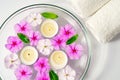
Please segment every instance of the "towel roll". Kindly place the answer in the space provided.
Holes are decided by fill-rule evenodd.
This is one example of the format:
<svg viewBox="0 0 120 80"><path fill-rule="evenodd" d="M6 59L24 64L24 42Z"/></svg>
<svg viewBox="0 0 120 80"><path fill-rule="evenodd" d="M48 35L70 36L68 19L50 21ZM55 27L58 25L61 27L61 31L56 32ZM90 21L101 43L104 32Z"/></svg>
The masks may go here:
<svg viewBox="0 0 120 80"><path fill-rule="evenodd" d="M76 10L80 16L80 17L85 18L86 18L93 14L94 13L104 5L109 1L111 0L70 0L70 2L73 6L75 8L75 12Z"/></svg>
<svg viewBox="0 0 120 80"><path fill-rule="evenodd" d="M92 17L87 20L89 21L86 21L88 29L91 31L98 41L102 42L104 43L109 41L115 36L119 33L120 33L120 0L112 0L108 3L97 12Z"/></svg>

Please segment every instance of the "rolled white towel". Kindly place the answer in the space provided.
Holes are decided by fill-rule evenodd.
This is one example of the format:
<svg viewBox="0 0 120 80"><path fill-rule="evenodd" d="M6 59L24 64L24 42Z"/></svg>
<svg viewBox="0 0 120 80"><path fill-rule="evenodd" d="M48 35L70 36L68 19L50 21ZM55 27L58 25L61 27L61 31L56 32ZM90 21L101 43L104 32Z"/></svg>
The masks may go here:
<svg viewBox="0 0 120 80"><path fill-rule="evenodd" d="M103 42L107 42L109 41L115 36L119 33L120 33L120 0L112 0L108 3L97 12L90 18L88 20L86 23L87 23L87 26L88 28L96 38L98 41Z"/></svg>
<svg viewBox="0 0 120 80"><path fill-rule="evenodd" d="M77 11L80 16L80 17L85 18L86 18L93 14L94 13L100 8L104 5L109 1L111 0L69 0L75 9L75 11Z"/></svg>

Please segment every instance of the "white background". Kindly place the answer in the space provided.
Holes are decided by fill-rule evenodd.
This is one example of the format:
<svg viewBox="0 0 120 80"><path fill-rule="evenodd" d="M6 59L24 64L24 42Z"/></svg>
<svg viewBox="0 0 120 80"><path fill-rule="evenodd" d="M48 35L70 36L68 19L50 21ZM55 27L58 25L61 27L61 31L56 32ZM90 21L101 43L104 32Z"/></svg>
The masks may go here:
<svg viewBox="0 0 120 80"><path fill-rule="evenodd" d="M113 39L110 43L106 44L100 44L91 36L92 38L91 39L92 43L91 41L93 47L92 48L92 60L91 65L89 69L89 71L86 77L85 76L85 80L120 80L120 35L119 35ZM66 7L64 6L69 5L68 1L62 0L0 0L0 26L6 18L11 14L17 10L23 7L28 5L38 3L36 4L41 3L50 3L57 4L57 5L65 7L66 9L71 8L69 7L73 7L71 5Z"/></svg>

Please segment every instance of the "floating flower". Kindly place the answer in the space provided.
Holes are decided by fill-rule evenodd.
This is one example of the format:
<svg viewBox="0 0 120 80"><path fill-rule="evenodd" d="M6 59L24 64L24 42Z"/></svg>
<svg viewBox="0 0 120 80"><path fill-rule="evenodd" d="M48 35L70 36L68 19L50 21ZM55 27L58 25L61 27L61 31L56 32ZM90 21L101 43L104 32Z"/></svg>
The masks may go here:
<svg viewBox="0 0 120 80"><path fill-rule="evenodd" d="M58 71L59 80L75 80L76 73L75 70L74 70L69 66L68 65L64 68L66 69L59 70L61 71Z"/></svg>
<svg viewBox="0 0 120 80"><path fill-rule="evenodd" d="M58 35L54 37L52 41L52 43L55 49L58 50L61 48L59 47L64 47L65 45L65 39L60 35Z"/></svg>
<svg viewBox="0 0 120 80"><path fill-rule="evenodd" d="M37 62L34 64L34 68L39 72L45 72L49 70L50 68L49 61L48 63L48 58L44 57L40 57L42 58L39 58Z"/></svg>
<svg viewBox="0 0 120 80"><path fill-rule="evenodd" d="M40 25L42 21L40 13L32 13L27 17L27 21L33 26L37 26Z"/></svg>
<svg viewBox="0 0 120 80"><path fill-rule="evenodd" d="M37 48L41 54L42 53L44 55L48 55L53 51L53 47L51 41L48 39L41 39L43 40L39 40L37 47Z"/></svg>
<svg viewBox="0 0 120 80"><path fill-rule="evenodd" d="M30 44L33 46L36 46L38 42L40 39L40 34L37 30L36 32L32 31L31 31L29 35L30 40Z"/></svg>
<svg viewBox="0 0 120 80"><path fill-rule="evenodd" d="M50 78L48 74L49 73L38 73L35 80L50 80Z"/></svg>
<svg viewBox="0 0 120 80"><path fill-rule="evenodd" d="M11 54L5 57L5 66L8 68L12 69L16 69L20 64L20 62L18 56L15 54Z"/></svg>
<svg viewBox="0 0 120 80"><path fill-rule="evenodd" d="M22 49L23 45L22 41L17 37L12 36L8 37L7 42L7 43L9 43L4 46L12 52L15 53Z"/></svg>
<svg viewBox="0 0 120 80"><path fill-rule="evenodd" d="M74 35L75 33L75 32L71 25L69 24L68 24L63 27L61 27L60 32L60 33L62 36L63 37L66 39L68 39Z"/></svg>
<svg viewBox="0 0 120 80"><path fill-rule="evenodd" d="M30 80L30 79L32 75L32 70L29 66L21 65L15 70L15 74L17 78L17 80Z"/></svg>
<svg viewBox="0 0 120 80"><path fill-rule="evenodd" d="M66 51L70 59L79 59L81 57L82 51L83 49L81 45L77 44L72 44L68 46L67 47Z"/></svg>
<svg viewBox="0 0 120 80"><path fill-rule="evenodd" d="M15 25L15 31L18 33L22 33L27 35L29 32L30 30L31 32L31 26L25 21L21 21L21 22Z"/></svg>

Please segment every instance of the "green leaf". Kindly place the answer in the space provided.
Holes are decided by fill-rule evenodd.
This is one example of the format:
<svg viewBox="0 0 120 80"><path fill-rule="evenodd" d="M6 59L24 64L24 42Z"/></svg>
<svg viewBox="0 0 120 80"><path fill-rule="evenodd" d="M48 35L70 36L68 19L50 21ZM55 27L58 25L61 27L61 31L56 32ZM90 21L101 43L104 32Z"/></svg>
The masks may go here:
<svg viewBox="0 0 120 80"><path fill-rule="evenodd" d="M59 80L59 78L57 74L52 70L49 71L50 80Z"/></svg>
<svg viewBox="0 0 120 80"><path fill-rule="evenodd" d="M29 38L25 35L21 33L17 33L18 36L21 40L22 41L25 43L30 43L30 42Z"/></svg>
<svg viewBox="0 0 120 80"><path fill-rule="evenodd" d="M71 44L77 40L78 36L78 34L75 35L71 37L71 38L67 40L66 44L68 45Z"/></svg>
<svg viewBox="0 0 120 80"><path fill-rule="evenodd" d="M41 13L42 16L49 19L54 19L58 18L58 15L52 12L45 12Z"/></svg>
<svg viewBox="0 0 120 80"><path fill-rule="evenodd" d="M3 80L1 78L0 76L0 80Z"/></svg>

